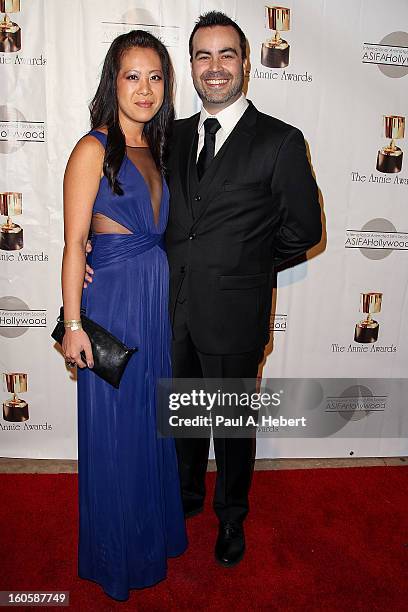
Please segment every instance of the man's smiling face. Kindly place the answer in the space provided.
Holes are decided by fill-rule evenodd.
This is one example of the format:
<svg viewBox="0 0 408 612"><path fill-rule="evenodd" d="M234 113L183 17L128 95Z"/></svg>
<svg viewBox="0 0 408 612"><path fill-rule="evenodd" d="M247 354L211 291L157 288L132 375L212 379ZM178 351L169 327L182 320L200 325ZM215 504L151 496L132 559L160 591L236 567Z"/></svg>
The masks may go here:
<svg viewBox="0 0 408 612"><path fill-rule="evenodd" d="M191 64L191 70L194 86L206 109L215 113L227 107L240 97L242 91L246 61L242 60L239 35L232 26L212 26L198 29L193 38L193 44Z"/></svg>

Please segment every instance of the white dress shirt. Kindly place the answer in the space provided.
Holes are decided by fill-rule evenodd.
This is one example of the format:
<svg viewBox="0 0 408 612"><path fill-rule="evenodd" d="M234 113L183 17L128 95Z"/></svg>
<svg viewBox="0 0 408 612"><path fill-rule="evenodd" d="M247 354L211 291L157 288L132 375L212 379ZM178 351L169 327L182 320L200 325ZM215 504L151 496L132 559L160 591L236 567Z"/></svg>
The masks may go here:
<svg viewBox="0 0 408 612"><path fill-rule="evenodd" d="M199 135L196 160L198 160L199 155L204 145L205 130L204 125L204 121L208 118L216 118L222 127L216 132L215 149L215 156L244 113L248 106L248 102L243 94L232 104L214 115L209 114L202 106L197 130Z"/></svg>

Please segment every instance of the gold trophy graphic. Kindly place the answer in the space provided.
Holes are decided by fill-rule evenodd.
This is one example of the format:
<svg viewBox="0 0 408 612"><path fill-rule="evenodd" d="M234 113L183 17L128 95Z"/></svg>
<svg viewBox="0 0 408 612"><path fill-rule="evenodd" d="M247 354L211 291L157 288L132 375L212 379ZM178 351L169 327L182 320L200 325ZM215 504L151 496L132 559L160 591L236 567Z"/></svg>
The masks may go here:
<svg viewBox="0 0 408 612"><path fill-rule="evenodd" d="M20 0L0 0L0 12L5 13L4 17L0 23L0 51L5 53L16 52L21 49L21 28L9 18L8 13L20 12Z"/></svg>
<svg viewBox="0 0 408 612"><path fill-rule="evenodd" d="M23 373L3 373L4 389L13 394L12 398L3 402L3 419L10 422L21 422L29 419L28 405L26 401L18 398L17 394L27 392L27 374Z"/></svg>
<svg viewBox="0 0 408 612"><path fill-rule="evenodd" d="M405 130L405 117L392 115L390 116L384 116L384 131L385 137L391 139L391 143L378 151L376 169L383 173L397 173L401 171L402 167L403 152L395 143L395 139L403 139Z"/></svg>
<svg viewBox="0 0 408 612"><path fill-rule="evenodd" d="M289 53L290 47L286 40L282 39L280 35L280 31L290 31L290 8L275 6L272 7L266 6L266 18L268 27L275 32L272 39L262 44L261 61L262 65L271 68L283 68L289 65Z"/></svg>
<svg viewBox="0 0 408 612"><path fill-rule="evenodd" d="M0 214L7 216L7 222L0 227L0 249L2 250L11 251L20 250L24 247L23 238L23 229L18 225L12 222L10 217L13 216L22 214L22 193L14 192L0 192Z"/></svg>
<svg viewBox="0 0 408 612"><path fill-rule="evenodd" d="M379 330L379 323L372 319L372 314L379 313L381 310L383 293L379 292L360 293L360 311L366 315L366 318L355 326L354 341L361 343L372 343L377 342Z"/></svg>

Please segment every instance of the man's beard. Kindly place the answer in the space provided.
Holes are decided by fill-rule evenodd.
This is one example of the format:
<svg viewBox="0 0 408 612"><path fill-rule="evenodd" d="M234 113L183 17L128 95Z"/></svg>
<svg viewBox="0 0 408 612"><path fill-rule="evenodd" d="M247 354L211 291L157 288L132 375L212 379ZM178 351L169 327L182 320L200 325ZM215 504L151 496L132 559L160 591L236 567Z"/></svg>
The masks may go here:
<svg viewBox="0 0 408 612"><path fill-rule="evenodd" d="M212 104L225 104L242 92L244 80L244 72L242 68L241 74L237 78L231 80L231 73L224 71L215 72L207 71L197 79L193 77L193 83L198 95L202 101L206 101ZM223 92L211 91L205 89L202 82L205 79L228 79L230 83L229 89Z"/></svg>

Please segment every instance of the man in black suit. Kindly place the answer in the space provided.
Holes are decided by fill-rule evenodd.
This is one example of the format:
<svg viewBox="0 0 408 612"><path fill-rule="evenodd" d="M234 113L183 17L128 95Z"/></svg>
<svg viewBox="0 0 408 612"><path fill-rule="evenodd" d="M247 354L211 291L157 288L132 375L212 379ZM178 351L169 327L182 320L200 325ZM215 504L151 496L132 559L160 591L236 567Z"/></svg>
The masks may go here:
<svg viewBox="0 0 408 612"><path fill-rule="evenodd" d="M321 218L317 187L308 162L303 135L299 130L279 120L261 113L243 95L242 90L247 62L245 36L237 24L222 13L211 12L199 18L190 38L191 71L195 88L203 103L201 113L176 122L172 140L169 173L171 200L166 242L170 268L170 309L173 326L173 374L175 378L255 378L269 335L269 320L275 266L303 253L321 240ZM245 549L243 522L248 511L248 496L254 461L254 440L249 438L231 439L214 438L214 448L217 466L214 508L219 520L219 531L215 551L216 559L225 566L233 566L241 560ZM199 513L203 508L209 445L209 438L181 439L176 440L184 508L187 517Z"/></svg>

